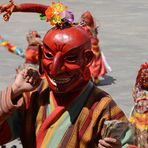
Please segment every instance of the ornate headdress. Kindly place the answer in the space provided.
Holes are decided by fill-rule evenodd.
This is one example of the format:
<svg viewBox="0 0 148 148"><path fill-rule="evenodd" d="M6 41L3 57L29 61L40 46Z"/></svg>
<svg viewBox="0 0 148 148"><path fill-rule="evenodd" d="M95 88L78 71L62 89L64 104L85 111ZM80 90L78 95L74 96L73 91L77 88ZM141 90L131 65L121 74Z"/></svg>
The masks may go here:
<svg viewBox="0 0 148 148"><path fill-rule="evenodd" d="M135 102L136 102L142 99L148 99L148 92L147 87L148 86L144 86L144 84L146 85L148 82L147 83L148 71L148 64L147 62L143 64L142 64L139 70L136 78L136 82L134 87L133 90L133 97Z"/></svg>
<svg viewBox="0 0 148 148"><path fill-rule="evenodd" d="M55 26L60 28L64 28L72 26L74 23L74 14L72 12L67 10L69 8L62 3L60 2L51 2L53 3L49 6L48 7L46 11L45 10L45 14L46 16L41 15L41 19L42 21L45 17L46 19L46 21L50 23L51 26Z"/></svg>
<svg viewBox="0 0 148 148"><path fill-rule="evenodd" d="M139 69L138 74L136 80L136 84L134 85L138 85L138 83L141 87L142 83L141 85L143 79L145 75L145 73L148 73L148 64L146 61L145 63L141 65L140 70Z"/></svg>

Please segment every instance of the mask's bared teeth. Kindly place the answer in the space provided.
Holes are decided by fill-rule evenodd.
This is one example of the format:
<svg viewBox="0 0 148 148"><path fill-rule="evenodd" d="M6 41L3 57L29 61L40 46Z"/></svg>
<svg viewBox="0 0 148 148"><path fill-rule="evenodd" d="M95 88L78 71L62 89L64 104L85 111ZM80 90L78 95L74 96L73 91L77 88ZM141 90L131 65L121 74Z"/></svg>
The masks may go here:
<svg viewBox="0 0 148 148"><path fill-rule="evenodd" d="M65 78L61 79L55 79L54 81L58 84L63 84L67 83L72 79L68 78Z"/></svg>
<svg viewBox="0 0 148 148"><path fill-rule="evenodd" d="M55 86L57 86L56 82L52 79L49 77L51 83Z"/></svg>

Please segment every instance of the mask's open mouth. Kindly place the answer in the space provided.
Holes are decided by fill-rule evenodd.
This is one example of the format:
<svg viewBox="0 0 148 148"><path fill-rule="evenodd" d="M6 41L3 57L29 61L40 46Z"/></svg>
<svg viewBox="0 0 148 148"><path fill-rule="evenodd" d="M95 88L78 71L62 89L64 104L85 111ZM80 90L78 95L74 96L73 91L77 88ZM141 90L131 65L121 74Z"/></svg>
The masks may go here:
<svg viewBox="0 0 148 148"><path fill-rule="evenodd" d="M51 78L49 75L49 79L51 83L55 86L65 84L70 82L71 80L71 78Z"/></svg>

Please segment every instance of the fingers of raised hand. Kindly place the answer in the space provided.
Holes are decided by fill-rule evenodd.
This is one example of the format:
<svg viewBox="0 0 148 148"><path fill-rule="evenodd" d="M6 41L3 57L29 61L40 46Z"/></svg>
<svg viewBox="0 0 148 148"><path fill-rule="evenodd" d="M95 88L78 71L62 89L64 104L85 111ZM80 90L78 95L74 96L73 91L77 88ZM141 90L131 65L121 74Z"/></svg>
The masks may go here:
<svg viewBox="0 0 148 148"><path fill-rule="evenodd" d="M3 17L4 21L9 21L9 20L11 13L8 12L4 14Z"/></svg>
<svg viewBox="0 0 148 148"><path fill-rule="evenodd" d="M10 4L0 5L0 14L3 13L4 13L3 16L4 21L8 21L15 7L16 6L12 3Z"/></svg>
<svg viewBox="0 0 148 148"><path fill-rule="evenodd" d="M0 5L0 13L1 15L4 11L3 17L4 21L8 21L10 17L12 12L7 8L4 7Z"/></svg>
<svg viewBox="0 0 148 148"><path fill-rule="evenodd" d="M7 12L8 10L11 6L10 4L4 4L0 5L0 14L4 12Z"/></svg>
<svg viewBox="0 0 148 148"><path fill-rule="evenodd" d="M1 4L0 7L0 14L4 12L7 12L9 9L13 9L15 5L13 1L14 0L9 0L9 3L7 4ZM11 7L12 7L13 8L11 8Z"/></svg>
<svg viewBox="0 0 148 148"><path fill-rule="evenodd" d="M4 12L5 11L3 5L0 5L0 14Z"/></svg>

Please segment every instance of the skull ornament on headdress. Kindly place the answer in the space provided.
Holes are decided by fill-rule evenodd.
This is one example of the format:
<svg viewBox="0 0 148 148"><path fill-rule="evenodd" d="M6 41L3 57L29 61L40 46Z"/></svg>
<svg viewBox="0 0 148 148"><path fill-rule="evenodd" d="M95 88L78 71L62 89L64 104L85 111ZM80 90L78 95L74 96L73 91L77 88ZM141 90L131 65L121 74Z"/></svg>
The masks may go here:
<svg viewBox="0 0 148 148"><path fill-rule="evenodd" d="M148 63L143 63L145 64L142 64L139 71L138 70L138 74L136 80L136 84L134 84L139 86L137 87L141 87L140 88L148 91Z"/></svg>

